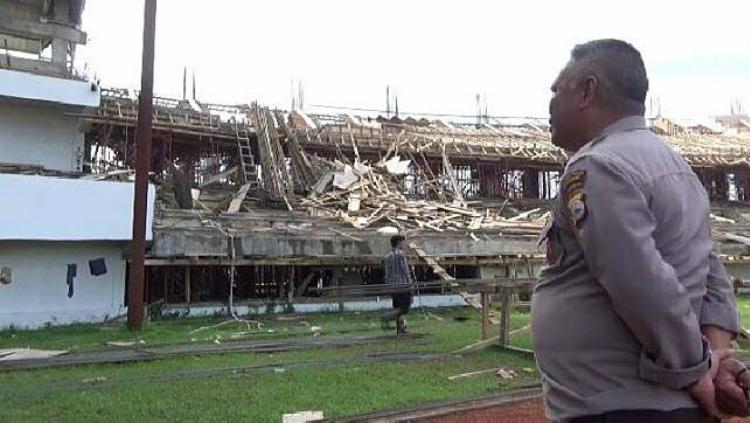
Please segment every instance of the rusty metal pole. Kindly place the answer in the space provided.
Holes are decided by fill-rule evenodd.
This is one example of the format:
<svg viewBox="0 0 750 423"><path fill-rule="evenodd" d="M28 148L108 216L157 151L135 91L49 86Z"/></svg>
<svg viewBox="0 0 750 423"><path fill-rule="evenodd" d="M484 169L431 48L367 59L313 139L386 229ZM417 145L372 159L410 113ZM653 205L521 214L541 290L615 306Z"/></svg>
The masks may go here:
<svg viewBox="0 0 750 423"><path fill-rule="evenodd" d="M148 176L150 170L153 108L153 81L156 8L157 0L145 0L141 83L136 141L136 178L134 192L132 247L129 279L127 324L129 329L136 330L141 328L144 314L145 239L147 219Z"/></svg>

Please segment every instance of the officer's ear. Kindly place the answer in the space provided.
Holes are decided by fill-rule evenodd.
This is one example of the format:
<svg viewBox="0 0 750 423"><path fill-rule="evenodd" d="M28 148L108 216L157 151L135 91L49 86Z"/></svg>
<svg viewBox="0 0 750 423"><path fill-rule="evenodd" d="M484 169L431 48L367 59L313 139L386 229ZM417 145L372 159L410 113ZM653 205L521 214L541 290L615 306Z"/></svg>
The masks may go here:
<svg viewBox="0 0 750 423"><path fill-rule="evenodd" d="M591 75L586 77L581 81L579 85L580 89L579 105L579 110L582 110L591 107L594 103L597 97L600 86L600 81L595 75Z"/></svg>

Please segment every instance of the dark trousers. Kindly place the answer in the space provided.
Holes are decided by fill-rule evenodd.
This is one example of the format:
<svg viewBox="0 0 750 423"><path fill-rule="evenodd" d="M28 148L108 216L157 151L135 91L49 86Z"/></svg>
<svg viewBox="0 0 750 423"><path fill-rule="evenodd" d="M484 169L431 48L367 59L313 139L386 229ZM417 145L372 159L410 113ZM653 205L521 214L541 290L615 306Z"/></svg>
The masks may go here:
<svg viewBox="0 0 750 423"><path fill-rule="evenodd" d="M394 309L399 309L401 314L407 314L410 310L412 301L412 297L411 293L406 292L402 293L398 293L392 294L392 305Z"/></svg>
<svg viewBox="0 0 750 423"><path fill-rule="evenodd" d="M696 408L680 409L669 411L645 410L625 410L609 412L604 414L580 417L569 420L568 423L713 423L718 421L708 415L700 409Z"/></svg>
<svg viewBox="0 0 750 423"><path fill-rule="evenodd" d="M404 317L409 311L411 307L412 297L411 293L407 292L402 293L396 293L392 294L392 309L383 315L381 318L384 322L395 319L396 323L397 334L406 333L406 326Z"/></svg>

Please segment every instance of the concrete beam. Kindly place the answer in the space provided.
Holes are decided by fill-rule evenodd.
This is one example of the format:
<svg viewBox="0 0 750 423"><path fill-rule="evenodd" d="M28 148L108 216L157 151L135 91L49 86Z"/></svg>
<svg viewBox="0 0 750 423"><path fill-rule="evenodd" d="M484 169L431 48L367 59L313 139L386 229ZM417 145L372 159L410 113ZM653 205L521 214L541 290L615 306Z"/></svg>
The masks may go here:
<svg viewBox="0 0 750 423"><path fill-rule="evenodd" d="M86 44L87 36L85 32L75 28L52 22L47 22L18 19L7 12L0 12L0 33L28 38L38 38L42 37L63 40L79 44Z"/></svg>
<svg viewBox="0 0 750 423"><path fill-rule="evenodd" d="M297 234L286 231L255 231L234 234L234 244L236 257L246 257L256 259L265 258L278 261L281 265L286 259L293 265L295 258L305 258L305 262L342 258L357 258L376 262L389 250L388 237L373 232L365 233L356 232L357 240L332 233L325 235L319 232ZM416 236L411 239L421 246L428 256L449 258L454 257L495 257L539 253L538 247L533 239L493 236L476 241L467 236ZM153 258L186 257L228 257L229 246L227 237L214 229L197 230L161 229L157 227L154 231L154 243L150 255Z"/></svg>
<svg viewBox="0 0 750 423"><path fill-rule="evenodd" d="M42 50L42 43L40 39L30 39L17 37L5 34L0 34L0 48L15 51L33 54L39 54Z"/></svg>
<svg viewBox="0 0 750 423"><path fill-rule="evenodd" d="M0 69L9 69L35 73L43 75L59 77L69 77L70 73L65 67L52 62L36 60L15 56L8 56L4 54L0 54Z"/></svg>

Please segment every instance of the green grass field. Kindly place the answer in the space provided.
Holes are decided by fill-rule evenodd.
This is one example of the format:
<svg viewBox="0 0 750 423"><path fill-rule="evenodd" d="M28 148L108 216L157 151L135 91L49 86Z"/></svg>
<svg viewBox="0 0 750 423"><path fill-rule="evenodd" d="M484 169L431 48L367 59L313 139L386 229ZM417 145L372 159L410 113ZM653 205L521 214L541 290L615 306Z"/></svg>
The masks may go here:
<svg viewBox="0 0 750 423"><path fill-rule="evenodd" d="M446 354L478 340L480 329L478 313L470 308L432 310L428 315L416 309L407 317L410 329L423 337L394 339L350 347L309 349L279 353L240 353L186 356L140 363L91 365L0 373L0 421L107 421L111 422L176 420L280 422L283 413L307 410L322 410L328 419L392 408L410 406L443 400L469 398L500 391L536 381L538 377L533 360L527 356L494 348L461 356ZM266 317L257 325L230 324L190 334L194 329L223 322L225 318L189 318L151 322L140 332L128 332L122 324L104 325L77 325L32 331L0 332L0 348L23 347L85 351L108 349L107 341L142 341L147 345L239 339L267 340L312 338L312 326L320 327L322 337L382 334L376 313L329 313L303 316L301 320L289 320ZM368 356L410 353L441 355L440 360L412 362L394 361L368 362ZM450 381L448 376L494 367L513 369L517 375L513 380L505 380L490 373ZM528 330L512 336L513 346L531 348ZM750 326L750 300L743 298L738 302L745 326ZM512 328L525 327L529 321L529 314L517 313L512 316Z"/></svg>
<svg viewBox="0 0 750 423"><path fill-rule="evenodd" d="M330 418L442 400L467 398L498 391L534 381L537 377L532 359L523 355L491 349L459 357L446 354L478 340L480 329L478 312L468 308L433 311L427 315L415 309L407 318L411 331L424 337L393 339L349 347L308 349L274 354L244 353L179 357L140 363L91 365L0 373L0 421L133 421L145 419L152 421L194 420L223 421L234 418L244 421L279 422L283 413L307 410L321 410ZM321 337L383 334L376 313L330 313L303 316L303 320L281 320L266 318L259 329L257 325L230 324L191 334L197 328L223 322L225 318L191 318L150 322L141 332L128 332L122 325L77 325L32 331L0 332L0 348L17 347L86 351L116 348L105 346L108 341L143 341L146 345L239 339L259 340L312 338L311 326L321 327ZM440 360L413 362L387 361L368 362L368 356L413 353L440 355ZM490 374L449 381L448 376L495 367L515 370L517 376L509 381ZM530 338L527 331L514 336L513 345L529 348ZM512 328L528 325L529 314L516 313L512 319Z"/></svg>

